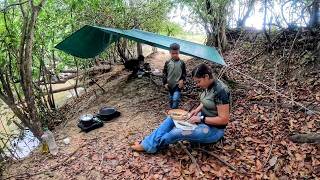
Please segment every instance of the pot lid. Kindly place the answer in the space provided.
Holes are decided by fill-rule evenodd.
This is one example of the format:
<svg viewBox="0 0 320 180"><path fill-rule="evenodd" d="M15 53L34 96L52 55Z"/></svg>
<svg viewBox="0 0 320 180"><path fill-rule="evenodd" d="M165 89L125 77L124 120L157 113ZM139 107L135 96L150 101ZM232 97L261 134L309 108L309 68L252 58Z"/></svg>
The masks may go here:
<svg viewBox="0 0 320 180"><path fill-rule="evenodd" d="M93 119L93 115L91 114L87 114L80 116L80 120L83 121L91 121Z"/></svg>
<svg viewBox="0 0 320 180"><path fill-rule="evenodd" d="M115 113L116 111L116 109L111 107L104 107L100 109L99 114L100 115L110 115Z"/></svg>

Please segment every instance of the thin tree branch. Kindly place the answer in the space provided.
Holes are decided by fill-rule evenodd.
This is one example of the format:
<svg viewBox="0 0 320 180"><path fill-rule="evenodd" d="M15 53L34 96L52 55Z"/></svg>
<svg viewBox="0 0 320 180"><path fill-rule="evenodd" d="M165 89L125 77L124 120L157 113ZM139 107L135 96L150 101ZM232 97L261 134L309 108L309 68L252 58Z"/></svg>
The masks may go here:
<svg viewBox="0 0 320 180"><path fill-rule="evenodd" d="M187 149L180 141L178 142L179 144L188 155L191 159L192 161L195 165L197 169L199 174L203 174L203 172L202 172L200 167L199 166L199 165L194 157Z"/></svg>
<svg viewBox="0 0 320 180"><path fill-rule="evenodd" d="M22 14L22 16L24 20L24 22L27 21L26 11L25 10L22 5L24 4L20 4L19 6ZM18 1L21 2L21 0ZM28 2L27 0L26 2Z"/></svg>
<svg viewBox="0 0 320 180"><path fill-rule="evenodd" d="M0 10L2 14L3 13L6 13L9 9L9 8L20 5L20 6L28 2L29 1L24 1L22 2L20 1L16 3L13 3L7 6Z"/></svg>
<svg viewBox="0 0 320 180"><path fill-rule="evenodd" d="M211 152L201 148L196 148L199 150L205 152L210 155L211 155L227 166L231 169L237 172L239 172L238 169L226 161L215 154ZM243 173L242 171L241 173Z"/></svg>

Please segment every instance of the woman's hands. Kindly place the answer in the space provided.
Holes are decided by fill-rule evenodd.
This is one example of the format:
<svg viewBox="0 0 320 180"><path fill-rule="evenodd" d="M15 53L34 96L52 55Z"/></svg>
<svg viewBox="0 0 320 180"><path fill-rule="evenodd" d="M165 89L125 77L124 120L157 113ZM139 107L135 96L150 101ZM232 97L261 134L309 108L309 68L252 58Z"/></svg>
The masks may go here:
<svg viewBox="0 0 320 180"><path fill-rule="evenodd" d="M188 113L188 119L189 119L194 116L198 116L197 115L201 110L201 109L203 106L201 103L197 108L193 110Z"/></svg>
<svg viewBox="0 0 320 180"><path fill-rule="evenodd" d="M200 117L198 116L194 116L190 117L191 118L187 121L193 124L200 123L201 121Z"/></svg>
<svg viewBox="0 0 320 180"><path fill-rule="evenodd" d="M197 111L196 110L192 110L192 111L188 113L188 119L189 119L193 116L197 115Z"/></svg>

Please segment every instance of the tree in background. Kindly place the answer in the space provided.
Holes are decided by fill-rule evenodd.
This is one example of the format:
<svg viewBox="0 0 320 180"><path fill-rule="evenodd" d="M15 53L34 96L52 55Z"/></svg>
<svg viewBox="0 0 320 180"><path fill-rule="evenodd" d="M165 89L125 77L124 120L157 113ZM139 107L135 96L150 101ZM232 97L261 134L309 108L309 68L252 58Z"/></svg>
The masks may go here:
<svg viewBox="0 0 320 180"><path fill-rule="evenodd" d="M14 35L10 32L14 31L9 26L6 17L7 10L14 5L7 5L3 10L4 15L3 16L6 29L5 35L5 39L2 39L2 46L6 52L2 56L0 70L0 79L1 83L0 90L0 97L12 110L25 126L27 126L34 134L39 139L42 133L41 121L36 103L37 100L33 86L33 80L32 76L33 72L32 68L33 62L33 52L36 22L42 8L45 3L45 0L41 0L38 4L33 1L28 1L16 3L15 5L20 7L20 12L12 12L19 14L21 19L17 26L19 27L20 39L16 39ZM18 77L20 84L19 89L13 77ZM14 75L13 69L17 70ZM18 20L17 18L13 17L13 20ZM16 96L20 100L16 101ZM16 64L16 68L12 67ZM23 99L19 96L23 95Z"/></svg>
<svg viewBox="0 0 320 180"><path fill-rule="evenodd" d="M193 14L199 19L199 23L204 27L207 36L206 45L218 47L217 48L222 51L226 50L227 46L226 31L226 25L227 17L228 13L227 8L230 2L229 0L181 0L180 3L187 5L191 9Z"/></svg>
<svg viewBox="0 0 320 180"><path fill-rule="evenodd" d="M242 2L241 0L237 1L239 2L239 12L237 20L237 27L239 28L243 28L245 25L247 19L248 19L252 12L253 11L256 0L250 0L246 2ZM240 4L244 4L245 5L241 6L240 5ZM242 9L240 8L242 7ZM240 11L242 10L242 12Z"/></svg>
<svg viewBox="0 0 320 180"><path fill-rule="evenodd" d="M178 24L168 21L164 21L160 26L159 31L159 33L161 33L167 36L175 36L179 34L183 33L183 31L182 27Z"/></svg>
<svg viewBox="0 0 320 180"><path fill-rule="evenodd" d="M313 0L310 6L309 7L310 16L309 25L311 27L315 27L320 26L320 0Z"/></svg>

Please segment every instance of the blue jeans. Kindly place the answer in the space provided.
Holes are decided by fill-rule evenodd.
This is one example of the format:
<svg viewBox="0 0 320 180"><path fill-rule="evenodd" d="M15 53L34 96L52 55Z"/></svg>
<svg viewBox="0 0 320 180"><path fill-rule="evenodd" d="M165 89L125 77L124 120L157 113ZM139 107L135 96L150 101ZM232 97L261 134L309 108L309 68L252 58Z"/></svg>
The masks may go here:
<svg viewBox="0 0 320 180"><path fill-rule="evenodd" d="M186 131L176 128L175 128L173 120L168 116L161 124L158 128L154 130L151 134L145 137L141 144L147 153L155 153L160 149L181 140L187 140L191 142L202 143L211 143L216 142L223 137L224 133L224 129L220 129L213 127L211 127L205 124L199 124L195 130L190 131Z"/></svg>
<svg viewBox="0 0 320 180"><path fill-rule="evenodd" d="M174 90L169 92L170 106L171 109L176 109L178 108L181 96L181 92L180 92L179 88L175 88Z"/></svg>

